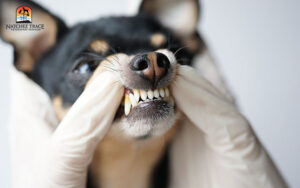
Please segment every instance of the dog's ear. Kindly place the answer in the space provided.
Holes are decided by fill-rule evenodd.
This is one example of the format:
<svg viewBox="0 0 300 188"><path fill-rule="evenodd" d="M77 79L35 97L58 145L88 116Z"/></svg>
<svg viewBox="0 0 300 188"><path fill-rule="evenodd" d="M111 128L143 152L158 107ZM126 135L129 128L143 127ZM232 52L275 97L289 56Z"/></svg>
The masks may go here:
<svg viewBox="0 0 300 188"><path fill-rule="evenodd" d="M187 36L193 34L197 28L197 24L199 17L200 8L198 0L143 0L140 6L140 12L145 12L154 16L164 25L173 30L177 35Z"/></svg>
<svg viewBox="0 0 300 188"><path fill-rule="evenodd" d="M36 61L46 52L66 33L68 29L64 22L40 6L33 2L28 0L0 0L0 35L3 40L13 45L14 49L14 63L16 68L26 73L30 73L32 70ZM25 23L17 23L24 21L25 17Z"/></svg>

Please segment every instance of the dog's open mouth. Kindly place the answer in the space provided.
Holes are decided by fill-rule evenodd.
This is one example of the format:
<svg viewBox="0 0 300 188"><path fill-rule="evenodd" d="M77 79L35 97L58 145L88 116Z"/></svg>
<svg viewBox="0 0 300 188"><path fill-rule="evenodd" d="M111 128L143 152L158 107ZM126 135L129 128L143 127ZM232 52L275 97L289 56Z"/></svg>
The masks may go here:
<svg viewBox="0 0 300 188"><path fill-rule="evenodd" d="M174 101L170 93L169 89L166 87L162 88L153 90L151 90L125 89L124 99L120 107L118 112L118 116L123 116L124 114L127 118L142 119L154 119L162 117L168 115L174 111Z"/></svg>

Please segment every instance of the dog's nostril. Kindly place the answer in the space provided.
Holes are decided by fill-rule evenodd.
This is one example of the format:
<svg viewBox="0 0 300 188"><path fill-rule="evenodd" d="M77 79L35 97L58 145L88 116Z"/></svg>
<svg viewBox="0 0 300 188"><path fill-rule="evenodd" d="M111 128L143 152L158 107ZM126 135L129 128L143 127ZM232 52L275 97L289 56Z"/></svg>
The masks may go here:
<svg viewBox="0 0 300 188"><path fill-rule="evenodd" d="M162 61L158 61L157 63L159 67L164 68L164 62Z"/></svg>
<svg viewBox="0 0 300 188"><path fill-rule="evenodd" d="M161 53L157 53L157 63L158 67L163 68L167 70L170 66L170 62L168 58L163 54Z"/></svg>
<svg viewBox="0 0 300 188"><path fill-rule="evenodd" d="M140 57L136 57L133 61L131 65L131 69L135 71L141 71L147 69L149 65L149 60L148 60L143 56L138 56Z"/></svg>

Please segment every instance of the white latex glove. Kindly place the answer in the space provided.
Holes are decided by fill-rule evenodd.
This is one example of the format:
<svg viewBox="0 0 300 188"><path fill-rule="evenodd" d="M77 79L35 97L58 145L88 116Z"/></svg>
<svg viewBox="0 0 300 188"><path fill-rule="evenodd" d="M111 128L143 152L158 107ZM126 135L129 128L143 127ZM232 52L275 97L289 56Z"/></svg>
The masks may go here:
<svg viewBox="0 0 300 188"><path fill-rule="evenodd" d="M206 80L193 68L186 66L178 66L178 70L177 75L171 86L172 94L173 95L177 106L185 115L189 119L183 126L188 126L175 142L176 147L172 151L173 156L172 160L173 183L172 187L184 187L188 188L203 187L217 187L240 188L245 187L254 188L262 188L287 187L283 179L266 152L256 137L247 120L241 114L231 100L229 100L210 83ZM193 161L192 165L189 161Z"/></svg>
<svg viewBox="0 0 300 188"><path fill-rule="evenodd" d="M13 172L13 181L14 187L30 188L35 187L39 188L56 187L74 187L78 188L86 186L86 178L88 165L90 164L95 149L97 145L109 129L122 98L124 90L122 85L118 82L118 78L110 72L104 72L98 76L90 83L59 125L57 127L57 120L55 116L49 99L46 93L37 85L20 72L12 70L12 100L10 129L11 137L12 158Z"/></svg>

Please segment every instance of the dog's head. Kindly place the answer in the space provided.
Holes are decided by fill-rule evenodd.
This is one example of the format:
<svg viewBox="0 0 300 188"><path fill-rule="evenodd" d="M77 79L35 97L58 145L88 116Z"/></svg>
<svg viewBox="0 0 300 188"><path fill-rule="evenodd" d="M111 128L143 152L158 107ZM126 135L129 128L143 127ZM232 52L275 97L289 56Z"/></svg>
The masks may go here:
<svg viewBox="0 0 300 188"><path fill-rule="evenodd" d="M178 114L168 87L175 75L177 63L190 65L195 54L201 50L203 44L196 30L199 13L198 0L144 0L141 4L138 14L130 17L113 17L103 18L69 27L60 19L31 1L4 1L1 7L1 38L10 43L14 46L15 67L25 73L47 91L52 100L58 116L61 120L72 105L80 95L91 79L98 75L97 70L101 67L106 67L107 71L112 71L120 76L122 83L125 87L124 100L117 113L114 122L113 129L129 137L140 138L164 134L175 124ZM44 29L40 31L12 31L5 28L5 24L14 23L16 8L22 5L26 5L32 9L33 19L33 24L45 24Z"/></svg>

